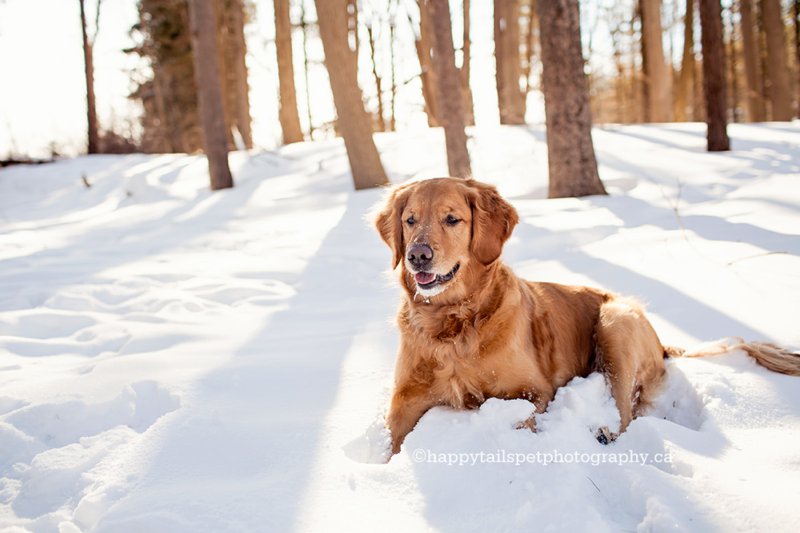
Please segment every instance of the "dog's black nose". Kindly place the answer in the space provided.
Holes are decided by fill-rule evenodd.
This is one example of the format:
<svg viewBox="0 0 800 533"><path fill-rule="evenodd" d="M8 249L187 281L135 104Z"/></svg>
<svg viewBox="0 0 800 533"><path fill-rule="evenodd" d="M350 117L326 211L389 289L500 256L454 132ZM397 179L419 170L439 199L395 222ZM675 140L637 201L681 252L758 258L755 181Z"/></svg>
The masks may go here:
<svg viewBox="0 0 800 533"><path fill-rule="evenodd" d="M412 245L408 250L407 255L408 260L414 268L420 271L425 271L430 264L433 258L433 251L429 245L417 243Z"/></svg>

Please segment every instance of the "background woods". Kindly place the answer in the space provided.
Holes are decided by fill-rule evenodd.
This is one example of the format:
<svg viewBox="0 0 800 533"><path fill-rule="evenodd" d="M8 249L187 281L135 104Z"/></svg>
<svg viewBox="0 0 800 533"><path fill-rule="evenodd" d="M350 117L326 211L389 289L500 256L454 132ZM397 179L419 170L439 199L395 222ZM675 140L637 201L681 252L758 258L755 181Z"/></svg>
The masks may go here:
<svg viewBox="0 0 800 533"><path fill-rule="evenodd" d="M343 136L357 187L386 183L377 148L373 149L372 133L426 127L443 127L450 174L470 175L471 126L547 124L549 139L569 134L567 124L588 124L709 121L709 149L725 148L726 123L748 121L788 121L800 113L800 3L794 0L582 0L568 6L578 17L566 33L581 55L568 54L561 40L550 55L543 41L554 26L546 16L552 6L540 0L445 1L419 0L341 0L320 3L309 0L213 0L211 20L219 86L218 124L224 124L219 152ZM95 42L120 37L117 29L100 29L118 6L96 0L78 0L83 41L86 102L85 150L90 153L135 151L192 153L205 150L198 67L209 59L196 57L199 44L192 40L191 9L195 0L138 0L128 48L129 104L108 107L107 85L96 85ZM585 79L585 102L557 111L546 105L547 73L561 72L550 81ZM13 131L9 128L10 147L2 157L25 156L16 146ZM51 152L70 151L54 140L50 144ZM551 174L561 168L551 150ZM593 160L576 147L574 155L583 161ZM566 194L581 194L577 186L567 188ZM568 5L557 2L559 16ZM100 75L110 67L104 61Z"/></svg>

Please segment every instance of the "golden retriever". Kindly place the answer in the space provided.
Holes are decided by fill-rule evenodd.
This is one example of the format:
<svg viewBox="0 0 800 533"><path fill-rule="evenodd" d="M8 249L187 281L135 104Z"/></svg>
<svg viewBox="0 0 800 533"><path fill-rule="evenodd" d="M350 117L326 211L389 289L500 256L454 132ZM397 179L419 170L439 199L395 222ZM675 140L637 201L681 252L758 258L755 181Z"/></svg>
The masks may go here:
<svg viewBox="0 0 800 533"><path fill-rule="evenodd" d="M593 288L522 280L499 260L503 246L519 219L516 210L491 186L472 180L438 178L399 186L392 190L376 221L377 230L393 252L393 267L398 269L405 294L398 316L401 338L392 397L386 421L392 437L392 451L397 454L404 439L428 409L441 405L459 408L477 408L486 398L527 399L535 405L535 412L543 412L558 389L575 377L601 371L608 381L621 418L620 432L649 405L665 374L664 358L683 354L682 350L663 346L640 306L609 292ZM738 344L765 367L787 374L800 375L800 357L771 344ZM615 438L613 433L605 431L597 437L602 442ZM533 417L521 425L535 429Z"/></svg>

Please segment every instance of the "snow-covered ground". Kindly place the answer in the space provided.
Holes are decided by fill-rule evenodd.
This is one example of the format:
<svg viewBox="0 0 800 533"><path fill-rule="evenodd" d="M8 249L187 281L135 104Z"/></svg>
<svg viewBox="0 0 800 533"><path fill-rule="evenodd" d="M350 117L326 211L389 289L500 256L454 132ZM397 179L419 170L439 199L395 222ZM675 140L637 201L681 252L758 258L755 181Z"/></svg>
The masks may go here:
<svg viewBox="0 0 800 533"><path fill-rule="evenodd" d="M532 410L527 402L490 400L478 411L431 410L409 436L401 453L384 464L387 442L382 426L398 339L392 320L400 295L387 272L391 255L365 219L381 191L354 192L340 141L291 146L278 152L231 154L237 188L211 194L204 159L196 156L98 156L0 171L0 529L8 531L490 531L533 530L652 531L800 531L800 380L767 372L741 354L669 362L668 385L652 414L634 421L627 432L607 447L596 442L589 428L613 424L617 415L600 375L575 380L558 393L535 433L512 428ZM800 124L732 125L733 152L708 155L701 125L611 127L594 131L601 173L611 196L546 201L546 148L541 127L473 130L471 145L476 176L495 185L518 208L522 219L503 255L519 274L529 278L601 286L642 299L664 343L687 346L730 335L800 347ZM445 174L441 131L378 135L382 157L394 181Z"/></svg>

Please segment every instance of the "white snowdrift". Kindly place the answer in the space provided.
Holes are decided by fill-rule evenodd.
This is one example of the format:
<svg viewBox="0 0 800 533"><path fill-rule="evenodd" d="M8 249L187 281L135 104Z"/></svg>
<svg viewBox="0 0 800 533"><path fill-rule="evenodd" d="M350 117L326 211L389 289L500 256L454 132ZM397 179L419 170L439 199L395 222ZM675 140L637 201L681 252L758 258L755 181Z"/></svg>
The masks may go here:
<svg viewBox="0 0 800 533"><path fill-rule="evenodd" d="M392 319L400 296L387 272L390 254L363 217L381 197L380 191L353 192L341 142L299 144L276 152L231 154L237 188L210 194L204 158L189 156L98 156L0 172L0 529L12 531L501 531L520 530L665 531L800 531L800 380L764 371L740 352L712 358L671 361L666 389L650 415L637 419L617 441L605 447L592 438L592 428L614 424L618 417L602 377L593 375L565 386L539 421L538 434L513 428L532 411L528 402L490 400L478 411L431 410L409 436L401 453L385 463L388 439L381 422L390 389L397 335ZM800 127L796 124L732 125L733 152L705 154L702 125L639 126L597 129L594 136L608 196L546 201L546 148L541 127L476 129L470 142L477 177L495 183L523 217L503 255L519 274L534 279L601 286L644 300L664 343L687 346L730 335L800 346ZM378 135L382 157L394 181L445 174L441 132Z"/></svg>

